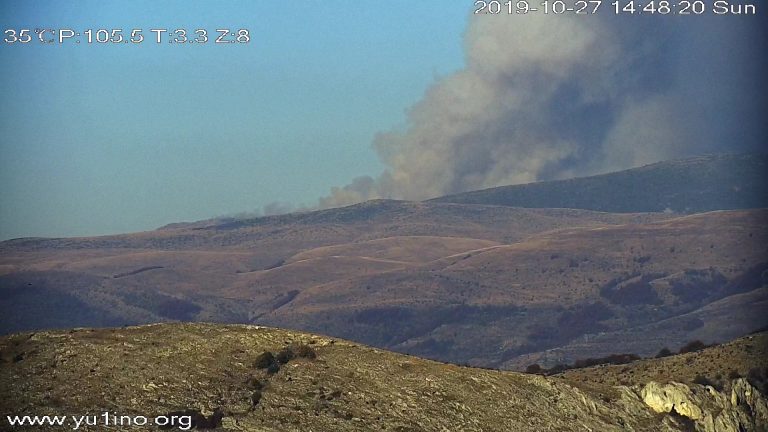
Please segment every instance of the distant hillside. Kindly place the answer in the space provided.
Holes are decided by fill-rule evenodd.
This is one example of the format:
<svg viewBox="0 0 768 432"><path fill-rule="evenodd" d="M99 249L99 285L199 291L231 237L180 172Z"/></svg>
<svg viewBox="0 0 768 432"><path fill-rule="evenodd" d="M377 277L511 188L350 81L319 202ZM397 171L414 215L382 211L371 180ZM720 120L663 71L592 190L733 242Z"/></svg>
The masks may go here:
<svg viewBox="0 0 768 432"><path fill-rule="evenodd" d="M768 303L768 210L721 211L685 216L666 214L617 214L565 209L526 209L498 206L380 201L320 212L243 221L237 226L173 229L119 236L69 239L31 239L0 243L0 334L39 329L136 324L176 320L262 324L332 335L384 348L444 361L521 370L533 362L546 367L582 358L609 355L619 350L649 356L665 346L675 349L693 338L711 342L732 339L768 325L765 308Z"/></svg>
<svg viewBox="0 0 768 432"><path fill-rule="evenodd" d="M693 338L712 342L732 339L768 325L765 309L768 304L768 231L764 222L768 216L768 210L713 211L650 223L562 229L541 233L515 243L470 250L424 264L377 272L372 271L304 287L288 302L258 317L256 323L330 334L405 353L452 362L521 370L533 362L549 367L583 358L609 355L619 350L646 356L655 354L663 345L675 349Z"/></svg>
<svg viewBox="0 0 768 432"><path fill-rule="evenodd" d="M712 391L699 384L669 384L640 381L631 387L618 387L596 382L460 367L397 354L326 337L265 327L200 324L163 324L139 327L41 332L0 337L0 430L50 431L71 430L90 431L105 430L102 413L107 411L124 423L113 430L153 431L173 416L178 427L166 430L211 429L226 431L386 431L405 432L428 431L689 431L761 431L768 423L767 401L748 379L735 379L727 384L731 391ZM63 416L61 426L9 427L7 416ZM731 358L742 358L736 350L710 362L725 371Z"/></svg>
<svg viewBox="0 0 768 432"><path fill-rule="evenodd" d="M439 197L430 201L469 204L477 204L532 208L564 208L585 209L608 212L658 212L668 210L681 213L693 213L717 210L761 208L768 207L768 154L740 154L736 155L712 155L674 161L662 162L634 169L589 177L500 187Z"/></svg>
<svg viewBox="0 0 768 432"><path fill-rule="evenodd" d="M535 362L543 367L625 351L648 357L664 346L675 349L694 338L708 343L729 340L768 325L768 209L716 211L687 215L672 213L613 213L579 209L522 208L494 205L376 200L341 208L240 220L213 220L174 226L155 231L109 236L54 239L32 238L0 242L0 334L54 328L116 326L171 321L194 321L259 324L332 335L383 348L443 361L520 370ZM717 157L658 165L616 174L648 182L652 186L620 189L629 197L635 191L652 190L655 179L703 166L712 168L709 180L749 170L723 167L735 157Z"/></svg>

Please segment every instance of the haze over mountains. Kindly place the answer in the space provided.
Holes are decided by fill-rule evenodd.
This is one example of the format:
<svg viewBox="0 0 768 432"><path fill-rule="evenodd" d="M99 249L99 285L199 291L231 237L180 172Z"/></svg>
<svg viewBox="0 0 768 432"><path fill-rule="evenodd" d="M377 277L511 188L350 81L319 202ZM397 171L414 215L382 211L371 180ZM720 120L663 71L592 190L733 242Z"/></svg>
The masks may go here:
<svg viewBox="0 0 768 432"><path fill-rule="evenodd" d="M155 231L102 237L55 239L17 239L0 243L0 327L3 333L54 327L111 326L180 320L262 324L322 333L439 360L515 369L537 362L544 366L618 352L652 355L662 347L675 348L694 338L709 342L729 340L768 325L768 195L765 176L768 159L765 155L704 156L587 178L490 189L420 202L377 200L341 208L250 219L220 219L171 225Z"/></svg>
<svg viewBox="0 0 768 432"><path fill-rule="evenodd" d="M670 211L688 213L728 209L764 208L768 202L768 188L766 184L768 169L768 156L752 154L733 155L709 156L677 161L673 163L663 162L628 170L590 177L493 188L436 198L430 201L460 203L545 208L560 207L586 209L610 212L653 212Z"/></svg>

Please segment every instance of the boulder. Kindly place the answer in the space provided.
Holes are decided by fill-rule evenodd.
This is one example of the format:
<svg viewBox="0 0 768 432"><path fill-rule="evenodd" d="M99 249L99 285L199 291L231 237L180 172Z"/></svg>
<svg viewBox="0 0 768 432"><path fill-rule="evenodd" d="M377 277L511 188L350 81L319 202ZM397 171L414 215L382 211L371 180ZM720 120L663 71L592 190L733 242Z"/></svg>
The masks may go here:
<svg viewBox="0 0 768 432"><path fill-rule="evenodd" d="M745 379L740 378L731 382L731 392L730 397L710 386L704 386L696 384L690 385L674 382L662 384L653 381L646 384L639 392L641 400L655 412L681 416L687 421L692 421L697 431L706 432L747 432L768 430L768 402L762 394Z"/></svg>

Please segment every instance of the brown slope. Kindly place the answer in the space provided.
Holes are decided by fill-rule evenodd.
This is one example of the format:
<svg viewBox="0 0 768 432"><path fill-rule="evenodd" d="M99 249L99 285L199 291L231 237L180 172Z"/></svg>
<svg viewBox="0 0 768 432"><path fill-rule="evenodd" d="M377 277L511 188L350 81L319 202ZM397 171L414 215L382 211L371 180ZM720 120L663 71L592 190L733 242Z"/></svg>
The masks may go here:
<svg viewBox="0 0 768 432"><path fill-rule="evenodd" d="M324 300L324 296L337 296L339 292L350 291L350 303L409 302L415 299L437 301L441 299L495 303L501 300L521 305L545 304L557 299L562 306L600 296L600 288L617 276L638 273L668 275L690 268L716 267L726 274L736 274L762 262L768 251L768 232L762 222L768 211L739 211L734 212L717 212L687 217L651 224L562 230L535 236L516 244L457 255L399 274L374 276L370 278L340 281L337 285L325 285L308 291L292 304L297 308L306 305L335 304ZM458 283L468 287L463 294L455 289ZM373 285L387 285L385 290L371 290Z"/></svg>
<svg viewBox="0 0 768 432"><path fill-rule="evenodd" d="M114 329L85 329L63 332L41 332L0 338L0 385L5 396L0 401L0 414L5 415L98 415L106 411L118 415L150 417L186 410L198 410L208 417L217 409L222 415L219 431L350 431L373 430L414 431L568 431L577 430L622 431L680 431L686 423L672 416L656 414L639 399L640 388L617 388L611 398L590 390L580 390L558 379L448 365L392 353L326 337L269 328L199 324L163 325ZM255 361L264 351L276 352L293 343L306 344L317 356L292 359L272 375L257 367ZM83 431L103 430L103 425L80 427ZM126 430L156 430L152 427L122 427ZM34 430L61 430L59 426ZM737 412L748 414L747 406Z"/></svg>
<svg viewBox="0 0 768 432"><path fill-rule="evenodd" d="M13 321L14 330L38 328L50 324L49 320L38 319L44 310L57 316L56 326L67 326L67 315L72 308L57 309L55 298L75 296L74 301L84 313L72 318L72 325L134 323L168 319L209 320L229 322L245 322L284 301L287 295L329 280L327 276L315 277L313 273L338 275L339 280L358 275L352 263L329 273L319 267L303 266L297 279L288 271L272 272L280 278L248 284L248 274L281 266L289 257L313 248L354 243L366 244L370 240L405 236L412 239L403 260L451 255L463 244L471 248L489 241L514 241L540 232L574 225L590 226L664 219L669 215L615 215L577 210L517 209L503 207L401 202L380 200L344 208L247 220L200 224L126 235L64 239L20 239L0 243L0 267L7 277L0 280L0 308L11 311L20 301L28 312ZM368 260L358 266L366 272L392 269ZM39 279L45 281L42 291L19 289ZM109 319L90 321L90 309L109 315ZM430 241L434 235L456 238L451 240ZM13 297L2 294L12 288L15 293ZM250 296L244 302L243 292Z"/></svg>
<svg viewBox="0 0 768 432"><path fill-rule="evenodd" d="M250 270L250 262L252 255L246 251L149 251L90 259L72 260L61 264L57 267L62 270L82 272L110 277L119 277L143 268L154 267L172 268L182 271L195 271L228 274L243 272ZM35 270L44 270L40 268L31 267Z"/></svg>
<svg viewBox="0 0 768 432"><path fill-rule="evenodd" d="M530 364L538 364L549 369L559 364L572 364L577 360L588 358L598 358L620 353L630 353L645 357L655 356L663 347L676 351L691 341L698 340L708 343L730 340L768 326L768 285L753 291L740 294L735 294L714 302L694 311L640 326L584 335L558 347L541 352L528 353L505 362L501 367L512 370L525 370Z"/></svg>
<svg viewBox="0 0 768 432"><path fill-rule="evenodd" d="M412 263L425 263L458 253L500 245L498 242L468 238L425 236L409 236L407 237L391 237L373 240L317 248L302 252L291 257L287 262L292 262L321 257L336 256L345 256L368 257Z"/></svg>
<svg viewBox="0 0 768 432"><path fill-rule="evenodd" d="M615 385L634 385L654 381L665 383L673 381L690 384L705 378L718 388L725 387L728 382L736 377L748 377L754 386L760 389L764 388L768 382L768 333L761 332L709 347L700 351L661 358L644 359L625 365L604 365L580 369L573 369L557 375L569 382Z"/></svg>
<svg viewBox="0 0 768 432"><path fill-rule="evenodd" d="M397 236L431 236L462 237L505 242L511 242L539 232L572 226L592 226L606 224L637 223L670 218L665 214L613 214L581 210L559 209L526 209L492 206L377 200L342 208L234 221L218 224L190 227L183 225L178 228L111 236L57 239L19 239L0 242L1 265L24 253L52 256L62 251L79 250L129 249L172 250L250 250L254 255L286 258L301 251L316 247Z"/></svg>
<svg viewBox="0 0 768 432"><path fill-rule="evenodd" d="M230 299L241 299L248 302L252 305L249 311L249 321L257 319L263 315L279 308L293 300L302 291L329 282L354 277L381 273L406 268L410 264L403 262L362 257L335 257L331 256L304 260L283 265L272 269L239 274L237 280L219 294Z"/></svg>
<svg viewBox="0 0 768 432"><path fill-rule="evenodd" d="M416 354L453 361L469 361L486 365L506 362L522 354L560 346L582 335L644 325L690 312L713 301L758 288L766 282L760 276L768 250L768 232L764 223L767 211L734 211L702 214L649 224L560 230L535 236L516 244L444 259L419 268L324 284L305 290L290 303L263 318L264 323L330 333ZM658 346L647 346L645 350L658 350Z"/></svg>

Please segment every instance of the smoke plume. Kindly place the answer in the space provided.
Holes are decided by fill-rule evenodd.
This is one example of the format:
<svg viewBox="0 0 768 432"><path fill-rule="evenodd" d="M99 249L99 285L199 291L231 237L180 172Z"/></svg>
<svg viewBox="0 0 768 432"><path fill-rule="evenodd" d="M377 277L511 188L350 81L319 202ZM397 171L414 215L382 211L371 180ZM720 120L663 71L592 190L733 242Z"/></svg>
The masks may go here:
<svg viewBox="0 0 768 432"><path fill-rule="evenodd" d="M604 12L601 16L526 14L473 15L464 36L465 68L435 82L408 112L405 128L377 134L372 145L387 169L377 177L360 177L343 187L333 188L330 195L319 200L320 208L333 207L378 198L418 200L480 188L584 175L631 167L666 159L708 152L754 150L763 145L765 104L758 79L765 71L764 59L748 57L766 50L757 18L715 17L622 17Z"/></svg>

